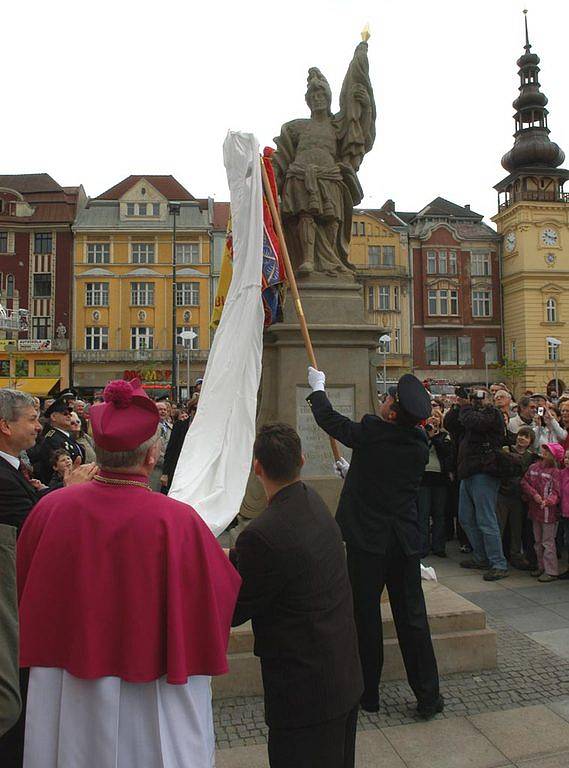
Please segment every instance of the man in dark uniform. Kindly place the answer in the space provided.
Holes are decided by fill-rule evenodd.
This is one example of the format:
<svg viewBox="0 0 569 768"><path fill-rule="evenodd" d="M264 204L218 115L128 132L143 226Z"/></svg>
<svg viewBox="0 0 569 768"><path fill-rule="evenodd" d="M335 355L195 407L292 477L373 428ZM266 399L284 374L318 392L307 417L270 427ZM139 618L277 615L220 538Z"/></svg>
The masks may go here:
<svg viewBox="0 0 569 768"><path fill-rule="evenodd" d="M46 431L44 439L39 450L39 460L38 464L39 478L43 484L48 485L53 474L51 455L56 449L63 449L68 452L74 464L84 463L84 455L82 447L77 443L70 432L71 416L72 410L69 404L68 393L54 401L45 412L45 416L49 419L50 428Z"/></svg>
<svg viewBox="0 0 569 768"><path fill-rule="evenodd" d="M379 710L379 685L383 660L383 645L380 598L383 588L387 586L395 625L409 683L417 699L417 712L427 720L442 710L445 703L439 693L438 671L432 644L421 583L420 562L420 531L417 508L418 489L428 458L426 434L416 425L431 414L430 398L420 381L410 374L404 374L396 387L391 387L378 415L365 415L360 422L355 422L333 410L324 390L325 374L309 367L308 381L313 391L308 399L318 425L331 436L353 449L352 458L343 486L336 517L345 541L365 688L361 701L362 708L369 712Z"/></svg>

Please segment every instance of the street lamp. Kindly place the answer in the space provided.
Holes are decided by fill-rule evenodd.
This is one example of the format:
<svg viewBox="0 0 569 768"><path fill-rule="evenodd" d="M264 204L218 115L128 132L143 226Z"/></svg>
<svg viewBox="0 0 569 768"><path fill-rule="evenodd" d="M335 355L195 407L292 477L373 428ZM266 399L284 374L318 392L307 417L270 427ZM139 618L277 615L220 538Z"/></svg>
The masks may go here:
<svg viewBox="0 0 569 768"><path fill-rule="evenodd" d="M384 358L383 363L384 394L388 393L387 392L387 377L386 364L387 354L389 350L389 346L391 342L391 336L387 334L383 334L379 339L379 343L378 352L382 353Z"/></svg>
<svg viewBox="0 0 569 768"><path fill-rule="evenodd" d="M556 391L556 397L559 398L558 364L559 348L562 342L558 339L554 337L546 337L546 341L553 351L554 371L554 375Z"/></svg>
<svg viewBox="0 0 569 768"><path fill-rule="evenodd" d="M186 396L188 400L190 396L190 361L191 342L196 338L198 334L191 330L184 330L178 335L184 342L189 339L190 343L186 346L186 354L187 372L186 376L187 384L186 383L187 391Z"/></svg>
<svg viewBox="0 0 569 768"><path fill-rule="evenodd" d="M177 361L176 319L177 290L176 275L177 256L176 251L176 217L179 216L181 207L179 203L169 203L168 208L168 212L173 218L173 236L172 259L172 363L171 367L172 369L171 390L173 402L177 402L177 382L178 378Z"/></svg>

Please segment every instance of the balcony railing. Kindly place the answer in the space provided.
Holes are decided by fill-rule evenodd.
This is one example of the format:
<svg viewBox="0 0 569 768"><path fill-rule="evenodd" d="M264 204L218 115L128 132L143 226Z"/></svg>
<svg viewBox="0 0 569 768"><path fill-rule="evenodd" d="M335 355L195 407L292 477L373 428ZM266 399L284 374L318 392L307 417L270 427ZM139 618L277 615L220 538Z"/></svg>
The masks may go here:
<svg viewBox="0 0 569 768"><path fill-rule="evenodd" d="M15 331L28 331L28 310L21 310L5 309L0 303L0 330Z"/></svg>
<svg viewBox="0 0 569 768"><path fill-rule="evenodd" d="M507 199L499 204L499 211L503 210L518 202L523 201L556 202L565 203L569 202L569 193L559 193L554 191L540 190L525 190L527 191L516 192Z"/></svg>
<svg viewBox="0 0 569 768"><path fill-rule="evenodd" d="M134 362L138 363L171 362L172 358L172 354L171 350L77 350L72 353L73 362L92 362L96 363L115 362L127 363ZM192 361L205 361L208 357L208 350L190 350L190 356ZM177 349L182 361L186 356L186 348L179 346Z"/></svg>
<svg viewBox="0 0 569 768"><path fill-rule="evenodd" d="M374 265L370 264L356 264L356 272L365 272L366 274L372 271L377 272L378 276L386 275L387 276L402 276L406 277L409 276L409 272L406 267L399 265L388 265L378 264Z"/></svg>

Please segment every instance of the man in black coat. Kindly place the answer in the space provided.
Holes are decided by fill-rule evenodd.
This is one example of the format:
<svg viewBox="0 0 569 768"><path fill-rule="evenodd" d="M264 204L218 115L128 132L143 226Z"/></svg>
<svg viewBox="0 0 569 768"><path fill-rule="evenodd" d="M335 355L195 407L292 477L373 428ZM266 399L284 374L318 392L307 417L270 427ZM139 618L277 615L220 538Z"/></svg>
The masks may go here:
<svg viewBox="0 0 569 768"><path fill-rule="evenodd" d="M257 437L254 448L254 469L269 499L267 509L240 534L229 556L243 580L233 620L235 626L251 619L255 638L255 654L260 657L265 695L265 715L269 730L268 750L271 768L354 768L358 702L363 690L352 601L343 545L338 527L326 506L316 492L301 482L299 475L304 462L298 434L285 423L263 426Z"/></svg>
<svg viewBox="0 0 569 768"><path fill-rule="evenodd" d="M346 543L348 565L354 600L354 608L365 687L360 706L367 711L377 711L379 707L379 687L383 658L383 643L380 598L383 588L387 586L395 625L409 683L417 699L417 712L427 719L442 711L444 704L439 692L438 670L432 644L421 583L420 560L421 539L417 507L418 488L428 459L426 435L416 425L431 414L430 398L420 381L410 374L403 376L396 387L391 388L380 409L380 416L367 415L358 423L333 410L324 390L325 374L309 367L309 383L313 390L308 399L318 425L330 435L353 450L351 463L347 472L336 516Z"/></svg>
<svg viewBox="0 0 569 768"><path fill-rule="evenodd" d="M20 458L22 452L32 447L41 428L33 398L25 393L3 388L0 392L0 523L14 526L19 530L29 512L41 496L39 490L31 484L28 474Z"/></svg>
<svg viewBox="0 0 569 768"><path fill-rule="evenodd" d="M501 448L507 442L505 422L500 411L488 402L488 394L483 390L473 392L469 404L460 407L459 420L464 432L458 451L458 477L460 481L459 504L459 520L469 539L474 555L460 563L462 567L484 571L483 580L494 581L507 577L509 573L506 559L504 555L501 536L496 512L501 470L499 457L503 456Z"/></svg>

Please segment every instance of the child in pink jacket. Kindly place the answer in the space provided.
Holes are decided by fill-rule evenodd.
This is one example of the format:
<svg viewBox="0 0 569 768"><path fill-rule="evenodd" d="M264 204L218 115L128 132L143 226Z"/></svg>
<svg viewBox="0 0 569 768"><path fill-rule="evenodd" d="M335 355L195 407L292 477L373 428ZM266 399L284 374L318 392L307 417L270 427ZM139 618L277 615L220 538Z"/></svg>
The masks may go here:
<svg viewBox="0 0 569 768"><path fill-rule="evenodd" d="M558 466L563 463L565 451L559 443L549 443L541 446L541 460L530 466L521 482L521 490L528 500L528 514L532 521L538 566L537 570L531 572L531 576L537 576L539 582L549 582L558 579L558 565L555 539L558 526L560 494L560 482Z"/></svg>

